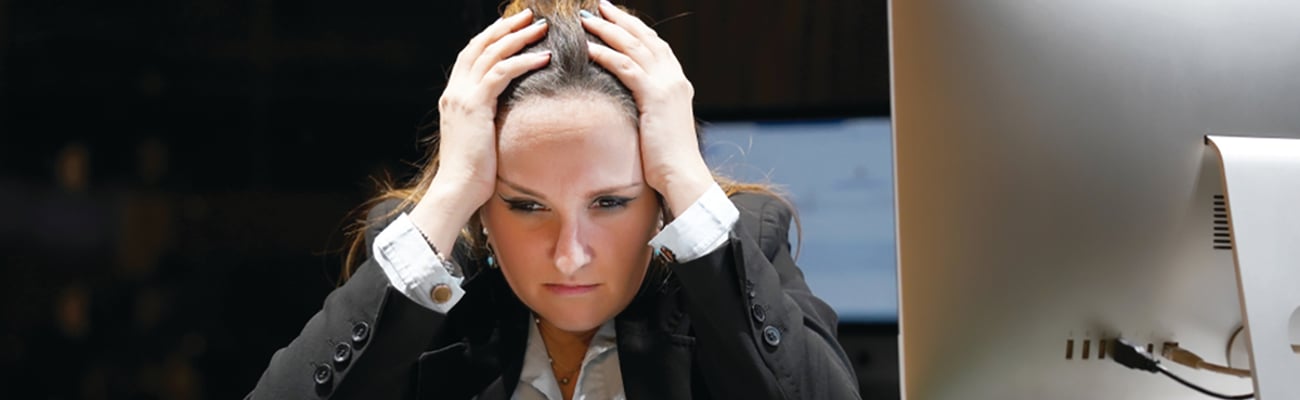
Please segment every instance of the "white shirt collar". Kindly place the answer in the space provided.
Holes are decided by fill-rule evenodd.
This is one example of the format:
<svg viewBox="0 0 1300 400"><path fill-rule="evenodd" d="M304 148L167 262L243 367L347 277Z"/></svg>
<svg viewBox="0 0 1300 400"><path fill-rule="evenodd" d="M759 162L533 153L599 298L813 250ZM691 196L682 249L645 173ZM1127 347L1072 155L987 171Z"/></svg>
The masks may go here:
<svg viewBox="0 0 1300 400"><path fill-rule="evenodd" d="M592 340L583 360L575 389L574 400L585 399L625 399L617 349L616 331L614 321L610 320L601 326ZM562 395L550 364L550 359L536 324L530 324L524 361L519 380L512 398L522 400L562 400Z"/></svg>

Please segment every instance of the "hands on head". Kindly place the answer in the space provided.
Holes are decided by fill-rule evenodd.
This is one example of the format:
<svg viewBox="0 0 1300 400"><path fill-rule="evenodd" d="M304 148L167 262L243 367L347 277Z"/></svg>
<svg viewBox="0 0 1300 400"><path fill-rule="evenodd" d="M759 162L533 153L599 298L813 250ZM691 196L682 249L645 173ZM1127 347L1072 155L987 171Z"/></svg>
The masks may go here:
<svg viewBox="0 0 1300 400"><path fill-rule="evenodd" d="M567 7L553 7L539 15L528 8L498 20L472 39L458 56L439 104L440 130L437 171L429 188L410 214L437 249L449 249L461 227L495 192L498 170L497 132L502 118L514 100L539 93L519 89L534 75L543 75L548 65L559 63L549 49L534 45L551 32L584 39L589 57L631 93L630 113L636 122L645 183L662 195L673 216L681 213L714 183L700 152L692 108L693 88L668 44L640 19L605 1L598 6L599 16L585 10L580 15L544 15ZM585 41L586 35L556 31L555 23L567 30L574 21L604 44ZM567 8L580 10L580 3Z"/></svg>
<svg viewBox="0 0 1300 400"><path fill-rule="evenodd" d="M582 19L583 26L607 44L589 43L589 51L593 60L612 73L632 91L639 113L640 145L647 183L664 196L667 204L673 215L679 215L713 184L713 179L699 151L692 105L694 90L668 44L651 28L638 18L602 0L600 9L604 18L588 17Z"/></svg>

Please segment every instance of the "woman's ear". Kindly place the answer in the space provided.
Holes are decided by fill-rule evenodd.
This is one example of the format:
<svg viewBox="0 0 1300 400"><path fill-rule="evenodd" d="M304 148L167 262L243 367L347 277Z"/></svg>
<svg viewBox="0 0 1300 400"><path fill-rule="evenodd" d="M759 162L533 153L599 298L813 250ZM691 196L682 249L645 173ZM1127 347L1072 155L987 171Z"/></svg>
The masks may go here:
<svg viewBox="0 0 1300 400"><path fill-rule="evenodd" d="M663 196L663 195L656 192L656 197L658 201L659 205L658 230L662 230L666 223L671 222L671 217L669 213L669 209Z"/></svg>
<svg viewBox="0 0 1300 400"><path fill-rule="evenodd" d="M480 209L473 214L467 224L465 233L476 242L480 240L486 243L488 236L488 231L483 214L484 210Z"/></svg>

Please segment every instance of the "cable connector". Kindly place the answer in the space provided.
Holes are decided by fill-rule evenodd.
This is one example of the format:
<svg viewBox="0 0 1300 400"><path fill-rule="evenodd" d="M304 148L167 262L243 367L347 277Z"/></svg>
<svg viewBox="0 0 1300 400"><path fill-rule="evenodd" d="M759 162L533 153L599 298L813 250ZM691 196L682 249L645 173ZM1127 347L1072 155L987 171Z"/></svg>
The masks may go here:
<svg viewBox="0 0 1300 400"><path fill-rule="evenodd" d="M1162 374L1198 392L1215 398L1232 400L1249 399L1254 397L1254 393L1238 395L1226 395L1209 390L1184 379L1171 372L1162 365L1149 353L1143 348L1129 343L1121 338L1116 338L1110 349L1111 359L1129 368Z"/></svg>
<svg viewBox="0 0 1300 400"><path fill-rule="evenodd" d="M1111 358L1118 363L1130 368L1155 373L1159 372L1161 368L1158 361L1156 360L1141 347L1129 343L1121 338L1115 338L1113 344L1110 348Z"/></svg>
<svg viewBox="0 0 1300 400"><path fill-rule="evenodd" d="M1190 368L1210 371L1240 377L1251 377L1252 373L1248 370L1229 367L1204 361L1201 357L1187 349L1181 348L1177 342L1165 342L1162 346L1161 355L1165 358L1178 364L1186 366Z"/></svg>

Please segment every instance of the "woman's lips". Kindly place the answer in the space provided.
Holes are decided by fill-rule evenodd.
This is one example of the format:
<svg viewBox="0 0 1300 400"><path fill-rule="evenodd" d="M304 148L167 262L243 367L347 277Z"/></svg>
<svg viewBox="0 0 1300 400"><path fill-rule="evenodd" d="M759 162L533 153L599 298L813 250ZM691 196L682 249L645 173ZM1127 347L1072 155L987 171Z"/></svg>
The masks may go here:
<svg viewBox="0 0 1300 400"><path fill-rule="evenodd" d="M595 290L598 284L581 285L559 284L545 284L546 289L556 295L569 296L585 294Z"/></svg>

